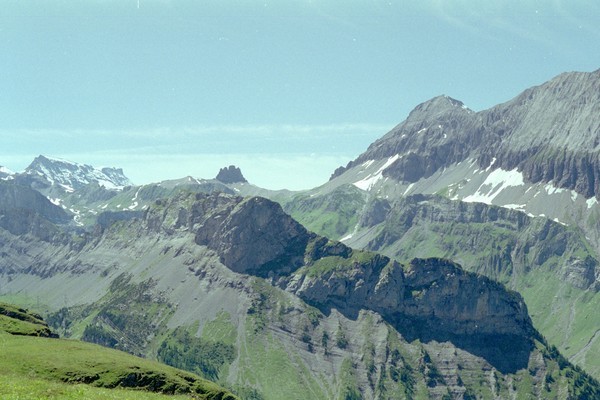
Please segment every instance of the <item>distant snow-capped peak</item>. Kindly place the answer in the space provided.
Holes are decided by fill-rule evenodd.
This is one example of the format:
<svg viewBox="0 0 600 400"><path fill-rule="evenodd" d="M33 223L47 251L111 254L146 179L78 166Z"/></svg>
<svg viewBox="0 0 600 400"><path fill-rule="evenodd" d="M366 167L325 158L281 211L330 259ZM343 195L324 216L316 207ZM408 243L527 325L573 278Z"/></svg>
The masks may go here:
<svg viewBox="0 0 600 400"><path fill-rule="evenodd" d="M15 172L8 168L4 167L1 164L0 167L0 178L5 179L6 179L7 176L11 176L15 174Z"/></svg>
<svg viewBox="0 0 600 400"><path fill-rule="evenodd" d="M132 185L131 181L126 177L121 168L96 168L90 165L77 163L62 159L40 155L34 159L32 163L25 169L25 174L32 175L37 175L43 178L51 184L60 186L66 191L71 192L91 183L95 183L108 189L119 190L125 186Z"/></svg>
<svg viewBox="0 0 600 400"><path fill-rule="evenodd" d="M0 166L0 180L9 180L14 179L15 172L14 172L8 168L4 167L5 166Z"/></svg>

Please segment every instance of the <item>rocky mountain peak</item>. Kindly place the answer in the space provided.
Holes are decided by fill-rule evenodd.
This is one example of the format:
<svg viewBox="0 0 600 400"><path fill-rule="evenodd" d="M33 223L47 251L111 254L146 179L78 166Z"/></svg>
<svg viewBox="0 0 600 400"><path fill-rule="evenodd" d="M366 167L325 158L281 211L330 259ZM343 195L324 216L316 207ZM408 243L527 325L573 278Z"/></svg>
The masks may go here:
<svg viewBox="0 0 600 400"><path fill-rule="evenodd" d="M392 164L387 165L382 175L399 181L412 183L430 176L444 168L468 159L476 160L479 167L485 169L493 165L493 169L518 170L529 183L551 182L559 188L572 189L588 198L600 195L600 83L600 70L592 72L571 72L562 74L541 85L529 88L510 101L476 113L466 108L460 101L444 96L439 96L419 105L409 114L408 118L370 146L366 151L344 168L340 168L332 175L332 179L352 168L367 162L396 158Z"/></svg>
<svg viewBox="0 0 600 400"><path fill-rule="evenodd" d="M456 99L450 97L446 95L441 95L435 97L420 104L412 110L408 117L409 119L417 114L437 115L459 110L469 110L464 104L464 103Z"/></svg>
<svg viewBox="0 0 600 400"><path fill-rule="evenodd" d="M333 173L332 179L340 175L347 170L363 163L394 157L395 161L386 167L387 171L383 171L384 175L403 181L414 182L424 176L429 176L439 169L456 162L462 161L482 139L479 128L480 120L474 112L469 109L461 102L447 96L438 96L415 107L406 120L369 146L367 150L344 168L340 168Z"/></svg>
<svg viewBox="0 0 600 400"><path fill-rule="evenodd" d="M34 159L32 163L27 167L23 175L28 179L41 180L41 185L45 184L49 185L58 186L69 192L79 189L88 184L95 183L108 189L120 189L125 186L133 184L124 174L121 168L96 168L90 165L77 163L65 160L40 155Z"/></svg>
<svg viewBox="0 0 600 400"><path fill-rule="evenodd" d="M226 184L235 183L246 183L247 181L242 174L241 169L233 165L228 166L230 167L225 167L220 169L215 179L221 182Z"/></svg>
<svg viewBox="0 0 600 400"><path fill-rule="evenodd" d="M11 170L3 166L0 166L0 180L9 180L13 179L15 173Z"/></svg>

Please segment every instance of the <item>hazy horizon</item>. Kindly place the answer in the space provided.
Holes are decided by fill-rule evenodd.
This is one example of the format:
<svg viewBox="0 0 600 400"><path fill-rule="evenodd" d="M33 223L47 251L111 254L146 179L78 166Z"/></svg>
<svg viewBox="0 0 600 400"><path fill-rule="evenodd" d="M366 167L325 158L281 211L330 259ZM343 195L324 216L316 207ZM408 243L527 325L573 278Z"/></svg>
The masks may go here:
<svg viewBox="0 0 600 400"><path fill-rule="evenodd" d="M268 188L306 189L324 183L336 167L346 164L408 115L416 105L442 93L457 99L476 112L511 99L522 91L567 71L592 71L600 68L600 30L597 26L600 5L589 1L516 1L476 3L464 0L426 1L413 4L391 1L356 1L351 6L341 1L205 1L136 1L97 0L79 3L56 1L5 2L0 19L0 56L4 74L0 75L0 137L3 143L0 164L16 171L23 170L39 154L59 157L80 163L119 167L137 184L192 175L199 178L213 178L221 167L236 164L251 183Z"/></svg>

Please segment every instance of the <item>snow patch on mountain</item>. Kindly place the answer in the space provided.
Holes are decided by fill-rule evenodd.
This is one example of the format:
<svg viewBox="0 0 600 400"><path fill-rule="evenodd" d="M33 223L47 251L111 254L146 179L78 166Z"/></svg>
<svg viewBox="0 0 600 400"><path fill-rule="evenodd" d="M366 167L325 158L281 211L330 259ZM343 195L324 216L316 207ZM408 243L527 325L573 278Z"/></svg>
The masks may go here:
<svg viewBox="0 0 600 400"><path fill-rule="evenodd" d="M387 168L393 163L401 157L399 154L397 154L389 158L375 173L370 174L365 178L361 180L355 182L352 184L362 190L369 191L383 176L383 171ZM372 160L367 161L369 166L373 164Z"/></svg>
<svg viewBox="0 0 600 400"><path fill-rule="evenodd" d="M549 196L550 195L557 193L562 193L567 191L567 189L561 188L559 188L555 186L550 183L549 183L544 186L544 188Z"/></svg>
<svg viewBox="0 0 600 400"><path fill-rule="evenodd" d="M5 180L5 181L14 179L15 172L14 172L8 168L4 167L5 166L0 166L0 180Z"/></svg>
<svg viewBox="0 0 600 400"><path fill-rule="evenodd" d="M61 204L61 200L62 199L58 198L47 197L50 202L57 206L60 206Z"/></svg>
<svg viewBox="0 0 600 400"><path fill-rule="evenodd" d="M340 239L341 243L342 242L346 241L352 238L353 237L353 233L351 233L347 235Z"/></svg>
<svg viewBox="0 0 600 400"><path fill-rule="evenodd" d="M412 184L409 184L405 191L404 190L403 196L406 196L410 191L413 188L414 184L415 183L410 183Z"/></svg>
<svg viewBox="0 0 600 400"><path fill-rule="evenodd" d="M374 160L369 160L360 165L365 169L368 168L376 161Z"/></svg>
<svg viewBox="0 0 600 400"><path fill-rule="evenodd" d="M466 202L479 202L487 204L492 204L493 199L505 189L509 187L521 186L524 185L523 174L516 169L509 171L507 171L500 168L491 172L479 187L475 193L464 198L462 200Z"/></svg>
<svg viewBox="0 0 600 400"><path fill-rule="evenodd" d="M587 207L589 209L593 207L594 205L598 204L598 201L594 196L586 201Z"/></svg>

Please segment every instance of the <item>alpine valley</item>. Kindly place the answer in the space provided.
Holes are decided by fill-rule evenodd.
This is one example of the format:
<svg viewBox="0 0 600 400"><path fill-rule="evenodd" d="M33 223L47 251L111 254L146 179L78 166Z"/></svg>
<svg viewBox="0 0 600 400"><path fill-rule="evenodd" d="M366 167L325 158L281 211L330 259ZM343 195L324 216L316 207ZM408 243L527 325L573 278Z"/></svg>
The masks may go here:
<svg viewBox="0 0 600 400"><path fill-rule="evenodd" d="M234 165L221 169L215 179L186 178L136 186L117 168L100 168L39 155L23 173L0 167L0 300L41 313L51 330L62 337L95 343L168 364L216 382L242 399L600 399L600 262L600 70L590 73L566 73L490 109L476 113L449 96L437 97L417 106L404 121L374 143L356 159L334 171L328 183L305 192L272 191L253 186ZM0 336L0 348L8 336Z"/></svg>

